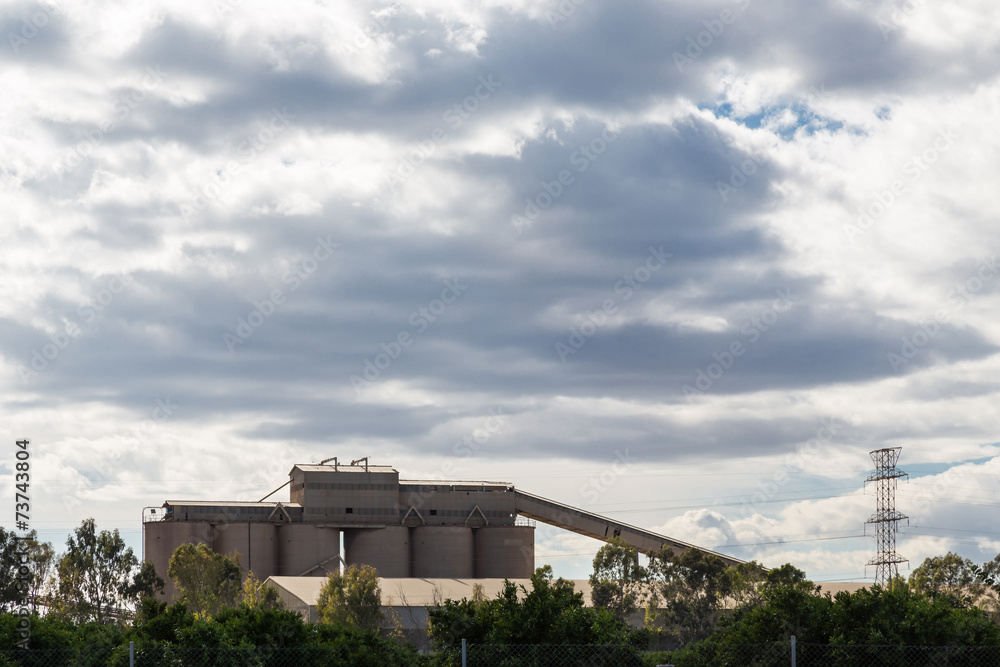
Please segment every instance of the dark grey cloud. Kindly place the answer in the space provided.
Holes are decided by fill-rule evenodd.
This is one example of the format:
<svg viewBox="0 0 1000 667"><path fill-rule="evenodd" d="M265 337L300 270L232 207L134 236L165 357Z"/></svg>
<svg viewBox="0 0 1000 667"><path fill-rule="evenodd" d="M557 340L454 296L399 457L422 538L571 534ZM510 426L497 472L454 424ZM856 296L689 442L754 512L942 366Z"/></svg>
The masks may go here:
<svg viewBox="0 0 1000 667"><path fill-rule="evenodd" d="M863 241L846 250L841 228L875 183L872 145L901 150L913 141L913 124L981 108L968 91L993 85L990 37L933 48L903 26L885 37L878 23L886 8L830 2L799 6L779 1L613 4L590 1L558 20L499 7L458 13L400 6L349 58L317 24L260 26L234 11L222 23L200 23L176 8L143 27L129 49L82 43L82 28L58 15L19 52L4 50L0 58L37 82L0 145L19 157L1 170L11 222L2 239L6 311L0 314L0 350L10 375L2 406L13 415L58 411L75 442L57 441L65 462L101 488L87 438L119 437L130 425L96 428L109 414L145 416L165 396L180 406L163 431L212 433L195 447L151 435L174 456L167 461L128 447L121 464L160 478L219 474L278 451L307 456L349 445L377 457L420 456L432 470L495 408L508 420L472 460L483 466L542 458L605 466L619 448L649 466L782 457L815 435L824 416L846 425L826 445L844 453L906 439L919 448L952 437L966 448L983 445L991 422L954 420L954 401L989 402L997 341L983 310L996 300L998 281L985 279L959 303L951 292L969 281L989 252L989 195L970 195L994 138L983 133L948 154L957 162L924 177ZM941 221L914 223L911 237L881 239L899 209L932 199ZM292 114L291 124L250 161L240 148L277 110ZM193 213L184 210L230 160L244 165L224 194ZM942 308L951 314L900 368L889 361ZM75 168L58 167L94 133L103 118L116 121ZM141 90L150 67L164 79L120 119L116 102ZM4 34L38 6L12 6L2 17ZM705 514L700 530L740 537L726 521ZM871 415L875 404L890 414L921 405L921 420ZM485 34L473 49L456 43L457 33L480 28ZM732 191L719 191L747 163L754 167ZM70 109L52 91L71 84L75 103ZM951 244L952 226L981 243ZM312 263L323 244L338 244L331 257ZM45 365L24 382L17 369ZM406 159L413 173L390 182ZM248 460L225 462L238 445ZM725 9L734 20L714 35ZM550 479L527 485L545 494Z"/></svg>

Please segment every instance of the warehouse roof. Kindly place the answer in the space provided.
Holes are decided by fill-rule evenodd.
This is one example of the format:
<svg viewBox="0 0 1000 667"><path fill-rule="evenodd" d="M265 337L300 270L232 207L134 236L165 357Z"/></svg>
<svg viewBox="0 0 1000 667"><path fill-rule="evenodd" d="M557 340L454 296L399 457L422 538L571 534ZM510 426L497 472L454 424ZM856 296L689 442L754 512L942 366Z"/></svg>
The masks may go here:
<svg viewBox="0 0 1000 667"><path fill-rule="evenodd" d="M504 579L390 578L379 577L379 583L383 606L397 606L416 607L433 606L446 599L459 600L463 598L472 599L474 585L479 584L483 585L483 592L487 599L495 598L503 591ZM326 577L271 576L266 581L286 591L310 607L317 605L321 588L328 581ZM574 581L577 591L584 591L589 604L589 581ZM530 579L511 579L512 583L531 589Z"/></svg>
<svg viewBox="0 0 1000 667"><path fill-rule="evenodd" d="M378 577L383 607L432 607L446 600L472 599L475 585L481 585L486 599L495 599L504 589L504 579L397 578ZM328 577L304 576L270 576L267 582L287 592L309 607L316 607L322 586L326 583ZM836 593L842 591L853 592L872 584L861 582L827 582L820 584L822 592ZM576 592L583 593L585 606L591 606L591 583L587 580L571 580ZM530 579L510 579L516 585L531 591L532 587Z"/></svg>

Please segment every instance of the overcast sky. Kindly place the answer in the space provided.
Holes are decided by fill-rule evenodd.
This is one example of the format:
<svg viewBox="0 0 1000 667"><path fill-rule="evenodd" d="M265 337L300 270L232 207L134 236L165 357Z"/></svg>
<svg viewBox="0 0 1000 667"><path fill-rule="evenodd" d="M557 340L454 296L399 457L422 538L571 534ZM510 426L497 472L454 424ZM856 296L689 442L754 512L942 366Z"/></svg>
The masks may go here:
<svg viewBox="0 0 1000 667"><path fill-rule="evenodd" d="M874 539L861 537L876 500L863 486L873 449L902 446L898 509L911 517L899 536L899 551L914 564L952 549L980 563L998 554L1000 307L998 148L1000 9L992 0L654 2L417 0L410 2L85 2L0 2L0 373L3 496L13 503L14 439L31 438L31 524L58 545L88 515L141 550L140 510L173 499L256 500L285 481L290 466L334 456L396 466L404 478L493 479L771 567L790 561L818 580L871 579ZM568 577L586 577L598 542L539 525L537 561Z"/></svg>

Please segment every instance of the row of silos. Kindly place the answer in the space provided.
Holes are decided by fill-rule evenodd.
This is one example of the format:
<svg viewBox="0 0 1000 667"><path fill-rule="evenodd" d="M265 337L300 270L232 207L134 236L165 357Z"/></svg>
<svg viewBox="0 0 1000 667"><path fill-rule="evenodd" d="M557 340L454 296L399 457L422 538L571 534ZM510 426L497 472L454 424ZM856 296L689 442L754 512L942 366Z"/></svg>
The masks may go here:
<svg viewBox="0 0 1000 667"><path fill-rule="evenodd" d="M375 567L380 577L399 578L529 578L534 570L534 528L529 526L499 526L474 529L462 526L390 526L383 528L344 529L344 559L347 564L366 564ZM324 576L339 567L341 530L308 524L235 523L221 524L199 521L158 521L144 524L145 558L152 562L166 582L165 595L172 600L177 593L167 575L170 557L178 546L187 543L204 543L220 554L240 553L241 566L262 581L270 576Z"/></svg>
<svg viewBox="0 0 1000 667"><path fill-rule="evenodd" d="M260 581L274 575L298 576L313 575L323 576L339 568L340 542L340 530L305 524L235 523L220 524L201 521L160 521L144 523L145 558L153 563L157 572L166 582L164 593L171 600L177 592L168 576L169 561L176 547L187 543L206 544L215 552L226 555L238 552L243 570L251 570Z"/></svg>
<svg viewBox="0 0 1000 667"><path fill-rule="evenodd" d="M344 535L344 559L347 564L364 564L374 566L381 577L396 578L529 578L534 570L534 528L529 526L499 526L474 529L462 526L421 526L413 528L402 526L391 526L379 529L347 529Z"/></svg>

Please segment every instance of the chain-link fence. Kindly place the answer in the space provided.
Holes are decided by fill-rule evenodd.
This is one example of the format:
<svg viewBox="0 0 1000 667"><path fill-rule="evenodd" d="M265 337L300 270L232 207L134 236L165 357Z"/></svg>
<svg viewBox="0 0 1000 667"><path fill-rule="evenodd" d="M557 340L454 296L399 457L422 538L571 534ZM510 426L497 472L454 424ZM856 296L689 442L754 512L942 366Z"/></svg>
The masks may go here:
<svg viewBox="0 0 1000 667"><path fill-rule="evenodd" d="M847 667L982 667L1000 665L1000 646L949 646L943 647L897 646L834 645L799 644L797 648L797 665L803 666L820 665L835 665Z"/></svg>
<svg viewBox="0 0 1000 667"><path fill-rule="evenodd" d="M925 647L915 646L805 644L789 641L754 644L697 644L671 651L646 652L623 646L511 645L507 646L467 645L464 663L459 650L438 664L460 667L626 667L654 667L658 665L671 665L675 667L814 667L835 665L842 667L1000 667L1000 646Z"/></svg>
<svg viewBox="0 0 1000 667"><path fill-rule="evenodd" d="M788 642L755 644L697 644L671 651L648 652L625 646L581 645L467 645L464 651L457 649L416 657L411 664L438 667L655 667L660 664L678 667L820 667L994 667L1000 665L1000 646L961 646L941 647L811 644ZM110 649L52 650L20 650L0 651L0 667L242 667L387 667L384 657L366 653L363 647L216 648L163 646L155 647L135 647L131 656L129 646Z"/></svg>
<svg viewBox="0 0 1000 667"><path fill-rule="evenodd" d="M112 649L64 650L32 650L0 651L0 667L131 667L252 667L387 667L384 656L363 647L283 647L279 648L187 647L168 646L146 647L135 647L131 655L129 645ZM421 664L415 655L414 667Z"/></svg>
<svg viewBox="0 0 1000 667"><path fill-rule="evenodd" d="M642 658L642 653L627 646L603 645L470 645L466 651L466 665L477 665L503 667L575 667L580 664L592 667L642 667L646 664Z"/></svg>

